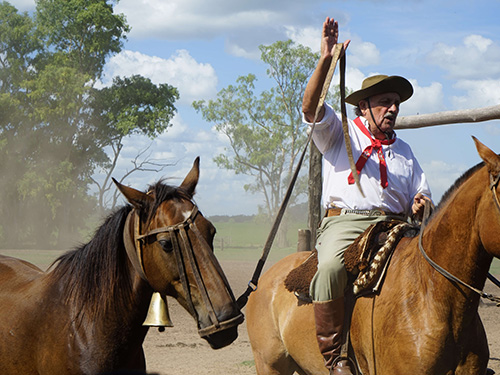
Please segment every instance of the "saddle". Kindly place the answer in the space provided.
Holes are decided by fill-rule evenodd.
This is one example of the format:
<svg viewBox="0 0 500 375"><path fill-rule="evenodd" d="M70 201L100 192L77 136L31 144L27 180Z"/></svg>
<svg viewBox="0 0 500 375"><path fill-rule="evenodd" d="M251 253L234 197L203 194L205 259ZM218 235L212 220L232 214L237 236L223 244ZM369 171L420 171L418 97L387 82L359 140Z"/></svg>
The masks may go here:
<svg viewBox="0 0 500 375"><path fill-rule="evenodd" d="M352 291L354 295L377 293L381 287L382 283L391 255L402 237L415 237L418 233L418 227L403 221L393 220L395 221L384 221L373 224L350 245L344 254L344 263L347 271L355 277ZM301 265L290 271L284 281L286 289L294 294L303 302L311 302L309 295L309 289L311 281L316 272L318 262L316 249L311 254Z"/></svg>

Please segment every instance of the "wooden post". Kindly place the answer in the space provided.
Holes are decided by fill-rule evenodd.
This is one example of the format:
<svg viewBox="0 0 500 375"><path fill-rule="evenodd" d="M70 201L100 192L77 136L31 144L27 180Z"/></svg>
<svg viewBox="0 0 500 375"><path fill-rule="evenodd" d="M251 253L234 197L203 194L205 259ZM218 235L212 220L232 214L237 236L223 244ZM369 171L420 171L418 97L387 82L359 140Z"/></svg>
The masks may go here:
<svg viewBox="0 0 500 375"><path fill-rule="evenodd" d="M322 182L322 155L313 142L311 142L310 149L310 164L309 169L308 192L309 196L308 203L308 227L310 231L310 240L311 242L310 249L315 248L316 230L318 227L321 220L321 204Z"/></svg>
<svg viewBox="0 0 500 375"><path fill-rule="evenodd" d="M311 251L311 231L308 229L299 229L298 232L298 237L297 250L298 252L305 251Z"/></svg>

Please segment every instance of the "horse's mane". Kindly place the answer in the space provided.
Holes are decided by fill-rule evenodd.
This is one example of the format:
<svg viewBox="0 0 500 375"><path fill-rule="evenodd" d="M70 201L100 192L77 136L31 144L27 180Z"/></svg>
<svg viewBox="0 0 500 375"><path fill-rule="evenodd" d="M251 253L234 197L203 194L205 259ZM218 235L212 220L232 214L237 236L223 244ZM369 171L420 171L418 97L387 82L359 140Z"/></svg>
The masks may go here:
<svg viewBox="0 0 500 375"><path fill-rule="evenodd" d="M89 242L62 255L53 264L53 276L60 280L66 296L66 303L73 305L77 310L94 316L100 313L104 313L112 309L119 310L127 307L132 295L132 284L127 272L127 255L124 247L123 232L127 216L132 209L131 205L125 205L109 215L95 233L93 237ZM154 201L140 210L141 216L151 220L161 203L170 199L190 199L189 195L182 189L167 185L160 181L148 188L149 194L154 197Z"/></svg>
<svg viewBox="0 0 500 375"><path fill-rule="evenodd" d="M438 205L438 209L443 207L453 193L474 174L485 165L484 161L479 163L468 170L461 176L456 180L454 184L452 184L450 188L444 193Z"/></svg>

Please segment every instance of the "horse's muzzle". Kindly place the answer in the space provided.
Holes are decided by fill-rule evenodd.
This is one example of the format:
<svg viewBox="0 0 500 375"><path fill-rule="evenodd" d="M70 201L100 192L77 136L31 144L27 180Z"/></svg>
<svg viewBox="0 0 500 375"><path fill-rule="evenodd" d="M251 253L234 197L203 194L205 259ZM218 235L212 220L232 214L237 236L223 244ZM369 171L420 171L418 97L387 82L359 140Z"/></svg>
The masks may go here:
<svg viewBox="0 0 500 375"><path fill-rule="evenodd" d="M242 313L233 318L220 322L216 325L209 326L198 330L199 335L209 343L212 349L219 349L229 345L237 339L238 335L237 326L244 322L244 317Z"/></svg>

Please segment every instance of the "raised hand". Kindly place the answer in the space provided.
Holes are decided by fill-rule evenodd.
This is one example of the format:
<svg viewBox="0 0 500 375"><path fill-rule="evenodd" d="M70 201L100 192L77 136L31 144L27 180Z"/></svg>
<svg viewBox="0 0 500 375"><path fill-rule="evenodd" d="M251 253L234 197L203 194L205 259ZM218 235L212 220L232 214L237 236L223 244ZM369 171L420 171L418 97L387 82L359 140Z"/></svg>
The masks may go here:
<svg viewBox="0 0 500 375"><path fill-rule="evenodd" d="M322 36L321 41L321 50L320 50L322 57L332 57L334 50L335 46L338 42L338 37L339 33L338 26L338 22L328 16L323 24ZM346 50L351 40L346 40L344 43L344 51Z"/></svg>

